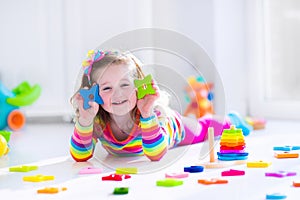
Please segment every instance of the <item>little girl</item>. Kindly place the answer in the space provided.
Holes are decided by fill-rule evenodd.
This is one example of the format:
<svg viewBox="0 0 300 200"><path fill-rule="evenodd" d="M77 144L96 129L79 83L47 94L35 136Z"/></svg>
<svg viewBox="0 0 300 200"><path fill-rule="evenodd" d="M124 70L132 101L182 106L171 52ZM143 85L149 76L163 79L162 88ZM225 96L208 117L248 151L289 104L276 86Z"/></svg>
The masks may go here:
<svg viewBox="0 0 300 200"><path fill-rule="evenodd" d="M137 58L130 54L121 54L117 52L93 50L88 52L88 59L83 62L84 71L80 88L89 88L96 84L99 86L99 94L103 101L102 105L95 102L89 102L89 108L85 109L83 107L84 101L79 92L75 93L71 100L76 109L76 115L75 126L71 141L70 151L73 158L77 161L86 161L93 156L95 146L98 139L109 154L120 156L145 155L152 161L159 161L169 149L181 145L187 145L204 141L209 126L214 127L216 135L220 135L223 129L231 127L229 121L225 121L221 123L209 117L201 118L197 120L181 116L180 114L166 106L163 106L158 103L162 93L153 80L152 85L156 94L148 94L139 100L137 97L137 90L134 85L134 79L143 79L144 76Z"/></svg>

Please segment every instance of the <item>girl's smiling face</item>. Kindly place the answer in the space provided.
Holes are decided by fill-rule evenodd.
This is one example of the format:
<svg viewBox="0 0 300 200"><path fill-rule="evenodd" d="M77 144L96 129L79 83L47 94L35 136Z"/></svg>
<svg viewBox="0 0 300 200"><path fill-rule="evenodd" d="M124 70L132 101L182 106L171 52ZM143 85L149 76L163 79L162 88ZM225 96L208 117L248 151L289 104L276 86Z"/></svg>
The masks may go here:
<svg viewBox="0 0 300 200"><path fill-rule="evenodd" d="M134 84L134 80L132 74L132 68L130 65L122 64L112 64L102 70L99 70L100 78L96 81L99 85L99 91L100 95L103 100L104 104L100 105L104 108L103 109L112 114L120 116L124 115L128 113L133 110L136 105L137 99L136 94L136 90Z"/></svg>

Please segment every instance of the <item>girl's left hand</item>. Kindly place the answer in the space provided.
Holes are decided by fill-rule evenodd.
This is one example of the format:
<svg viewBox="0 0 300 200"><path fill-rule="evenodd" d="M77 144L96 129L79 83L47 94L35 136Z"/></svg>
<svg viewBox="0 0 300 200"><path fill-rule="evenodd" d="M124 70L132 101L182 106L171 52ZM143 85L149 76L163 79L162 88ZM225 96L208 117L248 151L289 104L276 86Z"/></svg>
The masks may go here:
<svg viewBox="0 0 300 200"><path fill-rule="evenodd" d="M137 107L139 110L143 118L147 118L153 115L153 109L154 103L160 96L159 89L157 85L152 80L152 86L156 92L154 93L156 94L148 94L141 99L138 99L137 102Z"/></svg>

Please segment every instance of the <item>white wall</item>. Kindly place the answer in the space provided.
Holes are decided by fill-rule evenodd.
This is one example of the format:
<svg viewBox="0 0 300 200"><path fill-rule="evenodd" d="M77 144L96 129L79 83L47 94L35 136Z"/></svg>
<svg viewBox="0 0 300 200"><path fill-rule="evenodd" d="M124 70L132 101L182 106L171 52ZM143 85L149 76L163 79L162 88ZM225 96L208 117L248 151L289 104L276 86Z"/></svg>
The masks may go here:
<svg viewBox="0 0 300 200"><path fill-rule="evenodd" d="M225 91L220 91L222 87L216 88L216 92L225 93L226 98L225 109L229 110L234 109L242 113L246 113L246 94L245 87L246 81L244 75L245 71L244 18L244 1L234 0L223 1L219 0L202 0L198 1L194 0L181 1L177 0L154 1L148 0L143 1L135 0L118 1L114 0L109 1L97 0L47 0L42 1L36 0L13 0L9 1L1 1L0 12L0 23L1 27L0 38L0 77L4 84L10 88L14 87L23 80L27 80L33 83L39 83L43 89L42 96L34 105L29 107L26 111L31 116L62 114L71 112L71 107L69 103L69 97L73 94L74 86L81 62L85 57L87 50L94 48L114 36L124 32L140 28L151 27L173 30L189 38L203 48L216 66L222 80ZM191 52L195 62L201 63L196 56ZM221 99L219 103L223 104L225 99Z"/></svg>
<svg viewBox="0 0 300 200"><path fill-rule="evenodd" d="M245 10L245 2L238 0L213 0L215 1L205 0L193 1L189 0L185 1L177 0L168 0L166 1L154 1L153 6L153 26L156 27L169 29L183 34L188 37L204 49L214 64L219 74L215 77L214 81L218 81L221 77L222 86L216 85L215 91L216 95L216 102L215 107L222 112L224 108L226 112L234 109L244 115L247 113L247 94L246 88L248 83L247 76L247 72L245 52L245 21L246 17ZM199 60L195 59L194 63L199 64ZM207 81L211 81L209 77Z"/></svg>

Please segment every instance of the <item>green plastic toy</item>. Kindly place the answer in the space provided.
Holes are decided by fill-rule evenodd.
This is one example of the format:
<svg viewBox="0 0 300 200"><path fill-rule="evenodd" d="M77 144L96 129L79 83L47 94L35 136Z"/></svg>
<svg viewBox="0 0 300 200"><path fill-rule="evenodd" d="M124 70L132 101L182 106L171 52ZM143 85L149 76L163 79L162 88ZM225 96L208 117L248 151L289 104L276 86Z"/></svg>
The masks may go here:
<svg viewBox="0 0 300 200"><path fill-rule="evenodd" d="M35 85L31 87L28 82L25 81L20 84L15 88L11 91L16 95L13 97L7 98L7 103L8 103L15 106L25 106L30 105L36 101L39 97L41 93L41 88L39 85Z"/></svg>
<svg viewBox="0 0 300 200"><path fill-rule="evenodd" d="M134 80L135 87L136 87L138 91L137 92L137 97L138 99L142 99L145 95L150 94L155 94L156 92L152 86L152 77L150 74L148 75L143 79L139 80L138 79Z"/></svg>

